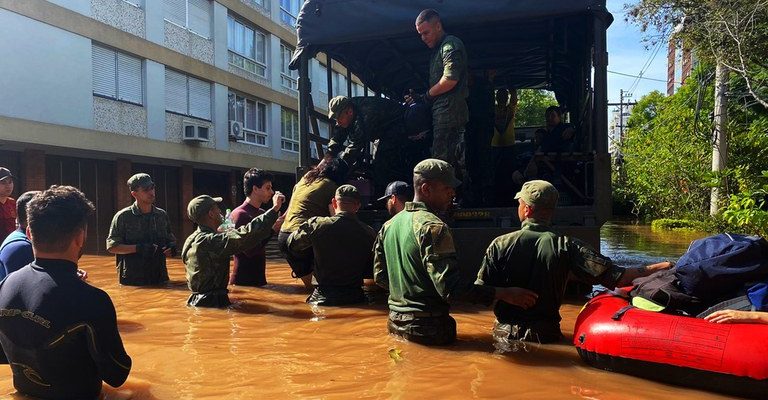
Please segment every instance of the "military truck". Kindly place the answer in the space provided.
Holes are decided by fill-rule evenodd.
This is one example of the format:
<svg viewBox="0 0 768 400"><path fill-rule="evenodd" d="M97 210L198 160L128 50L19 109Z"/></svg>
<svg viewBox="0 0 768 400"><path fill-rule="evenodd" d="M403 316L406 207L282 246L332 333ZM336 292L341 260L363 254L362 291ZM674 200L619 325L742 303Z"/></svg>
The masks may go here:
<svg viewBox="0 0 768 400"><path fill-rule="evenodd" d="M534 160L564 195L553 222L557 229L598 246L600 228L611 215L610 158L607 141L607 70L606 31L613 19L602 0L517 0L513 1L487 0L466 1L436 0L310 0L303 2L297 25L298 45L290 67L299 71L300 171L318 162L312 157L323 152L322 145L328 141L319 134L318 121L330 121L312 102L309 61L322 52L328 66L328 97L351 93L351 77L353 73L365 86L365 92L399 100L409 88L423 93L428 87L428 64L431 52L420 39L415 29L415 19L422 9L433 8L439 12L445 31L460 38L467 49L470 71L495 71L494 83L516 88L547 89L552 90L578 135L578 145L569 153L533 153ZM445 218L452 227L462 265L477 267L492 238L520 227L515 205L507 207L458 208ZM337 62L348 70L348 93L333 93L330 65ZM363 212L363 217L376 228L389 217L383 209ZM519 147L530 146L533 129L518 129L517 136ZM496 171L511 177L513 171Z"/></svg>

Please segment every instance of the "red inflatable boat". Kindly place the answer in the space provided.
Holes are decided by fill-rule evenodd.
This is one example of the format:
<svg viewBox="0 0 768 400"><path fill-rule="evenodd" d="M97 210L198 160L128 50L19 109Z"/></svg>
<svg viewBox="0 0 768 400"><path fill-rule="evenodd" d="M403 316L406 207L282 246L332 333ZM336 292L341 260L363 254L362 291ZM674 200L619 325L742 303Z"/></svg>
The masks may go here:
<svg viewBox="0 0 768 400"><path fill-rule="evenodd" d="M590 300L578 316L574 330L574 343L582 359L588 364L597 368L634 375L653 380L742 396L768 399L768 325L744 324L714 324L702 319L651 312L629 307L628 299L605 293Z"/></svg>

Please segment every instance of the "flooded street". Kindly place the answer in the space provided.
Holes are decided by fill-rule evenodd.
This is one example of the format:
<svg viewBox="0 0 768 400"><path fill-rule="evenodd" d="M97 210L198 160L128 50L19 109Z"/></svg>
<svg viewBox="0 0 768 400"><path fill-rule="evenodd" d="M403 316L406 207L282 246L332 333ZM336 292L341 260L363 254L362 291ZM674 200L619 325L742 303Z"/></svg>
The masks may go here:
<svg viewBox="0 0 768 400"><path fill-rule="evenodd" d="M583 364L570 343L532 347L530 351L495 355L491 336L493 317L491 310L462 306L454 309L459 339L456 345L446 348L429 348L395 339L386 333L385 304L353 308L324 308L325 318L317 318L307 303L299 282L292 279L287 264L277 261L268 261L268 279L272 283L265 288L234 288L231 296L238 304L229 310L193 309L184 306L188 293L184 281L183 266L177 258L168 264L172 282L168 289L119 287L112 257L84 256L80 266L88 270L90 283L104 289L110 294L117 309L120 330L127 351L133 359L133 368L126 384L119 389L105 388L102 399L251 399L255 398L402 399L449 398L602 399L716 399L725 397L593 369ZM0 365L0 398L24 399L13 392L9 367ZM574 321L581 304L563 306L563 330L570 341ZM618 228L604 240L603 246L616 246L625 228ZM675 252L688 245L676 242L664 251ZM643 236L642 242L649 250L654 236ZM668 256L642 249L657 260Z"/></svg>

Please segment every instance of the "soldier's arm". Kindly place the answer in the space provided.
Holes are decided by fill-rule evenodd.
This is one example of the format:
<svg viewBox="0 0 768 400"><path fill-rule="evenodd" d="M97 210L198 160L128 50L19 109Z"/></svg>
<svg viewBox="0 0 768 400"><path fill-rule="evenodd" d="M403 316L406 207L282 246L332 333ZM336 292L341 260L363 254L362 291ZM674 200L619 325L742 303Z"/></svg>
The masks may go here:
<svg viewBox="0 0 768 400"><path fill-rule="evenodd" d="M442 78L426 93L431 97L436 97L453 89L457 84L462 72L466 69L464 58L464 50L458 47L453 43L449 42L443 44L440 50L444 68Z"/></svg>
<svg viewBox="0 0 768 400"><path fill-rule="evenodd" d="M108 236L106 240L106 247L107 251L113 254L132 254L137 252L137 248L136 244L123 244L125 236L125 225L119 218L122 214L118 212L113 218Z"/></svg>
<svg viewBox="0 0 768 400"><path fill-rule="evenodd" d="M385 289L389 289L388 273L384 249L384 234L386 226L382 227L375 240L373 249L374 257L373 264L374 280L377 285Z"/></svg>
<svg viewBox="0 0 768 400"><path fill-rule="evenodd" d="M211 240L216 242L221 249L221 254L226 255L233 255L244 251L258 245L272 234L272 226L278 217L277 212L273 207L270 210L256 217L249 223L238 228L229 230L215 235Z"/></svg>
<svg viewBox="0 0 768 400"><path fill-rule="evenodd" d="M289 236L287 243L288 248L294 251L299 251L304 250L312 246L311 240L313 236L321 226L321 222L318 217L313 217L300 225L298 229Z"/></svg>
<svg viewBox="0 0 768 400"><path fill-rule="evenodd" d="M571 270L578 279L589 284L600 284L609 288L618 287L631 284L632 279L650 274L661 266L654 266L652 272L648 267L630 268L626 269L617 265L609 258L601 254L587 244L577 239L569 237L562 237L558 240L565 242L558 247L565 249Z"/></svg>
<svg viewBox="0 0 768 400"><path fill-rule="evenodd" d="M476 279L475 284L479 285L500 286L498 282L500 278L497 273L499 264L499 250L495 239L489 246L481 263L481 266Z"/></svg>
<svg viewBox="0 0 768 400"><path fill-rule="evenodd" d="M327 153L335 157L344 149L344 143L347 139L347 129L339 128L341 129L335 129L333 135L330 139L327 149Z"/></svg>
<svg viewBox="0 0 768 400"><path fill-rule="evenodd" d="M358 121L354 121L351 127L351 131L348 136L348 143L340 157L348 163L350 164L356 161L359 157L368 141L366 133L362 124Z"/></svg>
<svg viewBox="0 0 768 400"><path fill-rule="evenodd" d="M450 230L445 224L439 223L430 223L421 228L420 235L420 243L422 252L423 262L438 294L447 301L456 294L456 290L460 289L461 281L460 269L458 263L454 242Z"/></svg>

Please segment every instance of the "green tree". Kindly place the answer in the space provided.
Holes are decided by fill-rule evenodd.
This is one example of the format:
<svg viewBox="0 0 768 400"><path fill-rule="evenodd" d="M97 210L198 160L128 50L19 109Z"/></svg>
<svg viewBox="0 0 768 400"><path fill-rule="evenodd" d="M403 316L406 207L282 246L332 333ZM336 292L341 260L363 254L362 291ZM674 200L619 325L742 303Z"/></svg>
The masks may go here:
<svg viewBox="0 0 768 400"><path fill-rule="evenodd" d="M544 117L545 111L548 107L559 104L551 92L545 90L531 89L517 89L518 99L518 109L515 118L515 125L519 127L536 126L543 126L545 123Z"/></svg>

